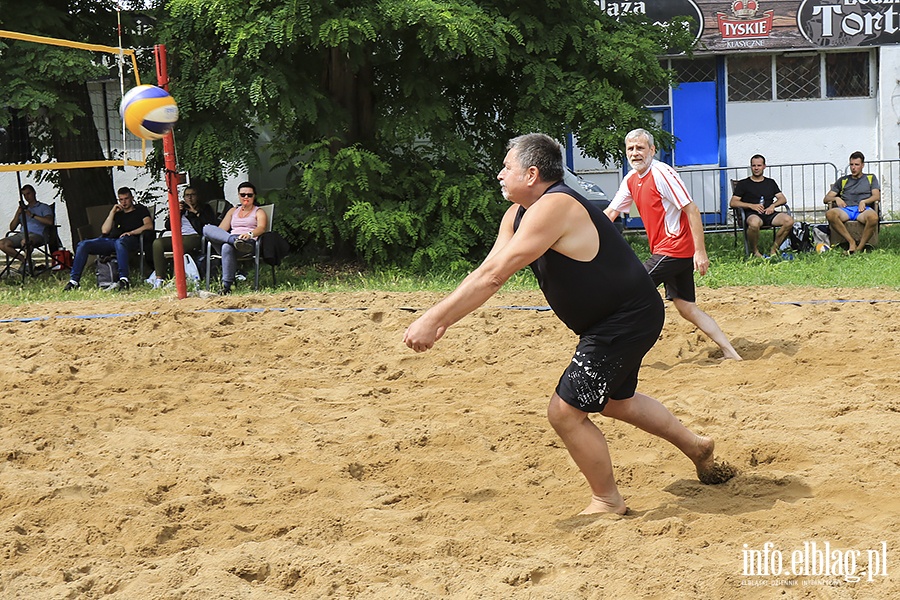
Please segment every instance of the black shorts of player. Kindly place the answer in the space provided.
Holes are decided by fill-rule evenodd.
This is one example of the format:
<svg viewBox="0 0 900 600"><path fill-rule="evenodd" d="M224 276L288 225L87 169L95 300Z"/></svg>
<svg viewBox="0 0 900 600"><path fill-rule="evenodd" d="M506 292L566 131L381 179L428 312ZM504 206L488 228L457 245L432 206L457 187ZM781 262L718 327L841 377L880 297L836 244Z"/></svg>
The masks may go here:
<svg viewBox="0 0 900 600"><path fill-rule="evenodd" d="M769 214L761 214L754 211L750 211L744 210L744 219L745 229L746 229L749 217L754 216L760 218L762 222L762 226L767 227L773 227L773 222L776 217L781 213L776 212Z"/></svg>
<svg viewBox="0 0 900 600"><path fill-rule="evenodd" d="M601 329L595 328L596 333L586 333L581 336L573 358L561 377L555 391L566 403L582 411L592 413L601 412L609 400L625 400L635 395L641 363L644 356L656 342L663 325L664 309L661 299L645 311L630 317L630 323L608 324Z"/></svg>
<svg viewBox="0 0 900 600"><path fill-rule="evenodd" d="M665 284L666 300L672 300L678 298L691 303L696 301L695 287L693 273L693 258L676 258L655 254L643 264L645 268L653 281L656 285Z"/></svg>

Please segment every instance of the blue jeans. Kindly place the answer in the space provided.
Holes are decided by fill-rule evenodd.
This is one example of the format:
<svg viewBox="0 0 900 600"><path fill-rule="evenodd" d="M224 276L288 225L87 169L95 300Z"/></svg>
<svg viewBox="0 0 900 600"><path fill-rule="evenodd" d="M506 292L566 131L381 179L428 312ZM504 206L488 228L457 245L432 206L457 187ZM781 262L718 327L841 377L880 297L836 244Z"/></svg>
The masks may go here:
<svg viewBox="0 0 900 600"><path fill-rule="evenodd" d="M234 283L237 266L237 261L239 254L235 249L233 245L235 241L239 236L228 232L215 225L205 225L202 232L203 236L218 250L221 256L222 264L222 283L230 285Z"/></svg>
<svg viewBox="0 0 900 600"><path fill-rule="evenodd" d="M119 278L129 278L129 253L139 251L140 243L138 236L122 236L117 239L102 237L82 241L77 245L70 277L74 282L79 282L88 259L89 255L106 255L115 254L118 264Z"/></svg>

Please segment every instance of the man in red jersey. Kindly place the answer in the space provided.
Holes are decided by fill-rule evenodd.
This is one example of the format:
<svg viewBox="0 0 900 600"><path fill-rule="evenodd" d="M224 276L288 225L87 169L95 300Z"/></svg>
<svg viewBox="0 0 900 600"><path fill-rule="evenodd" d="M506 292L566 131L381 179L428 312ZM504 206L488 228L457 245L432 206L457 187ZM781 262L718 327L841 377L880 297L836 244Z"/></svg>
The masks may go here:
<svg viewBox="0 0 900 600"><path fill-rule="evenodd" d="M634 202L637 206L646 229L652 256L644 265L654 282L665 285L666 298L672 301L681 316L699 328L720 347L726 359L743 360L715 321L697 306L693 276L694 269L703 276L709 267L700 212L688 193L682 180L672 167L653 159L656 151L652 134L643 129L636 129L625 135L626 157L633 170L627 174L605 213L613 221Z"/></svg>

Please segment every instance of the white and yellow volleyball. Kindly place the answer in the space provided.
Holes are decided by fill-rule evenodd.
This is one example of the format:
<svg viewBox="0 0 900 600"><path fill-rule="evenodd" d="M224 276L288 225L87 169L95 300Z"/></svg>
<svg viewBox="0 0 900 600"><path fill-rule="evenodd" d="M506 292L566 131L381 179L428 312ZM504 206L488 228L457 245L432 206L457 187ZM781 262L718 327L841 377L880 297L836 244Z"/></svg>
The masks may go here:
<svg viewBox="0 0 900 600"><path fill-rule="evenodd" d="M830 246L828 244L820 242L816 244L816 251L819 253L824 253L830 250Z"/></svg>
<svg viewBox="0 0 900 600"><path fill-rule="evenodd" d="M123 96L120 108L120 114L128 130L142 139L153 140L164 138L173 129L178 119L178 109L174 98L166 91L156 86L150 85L141 85L131 89Z"/></svg>

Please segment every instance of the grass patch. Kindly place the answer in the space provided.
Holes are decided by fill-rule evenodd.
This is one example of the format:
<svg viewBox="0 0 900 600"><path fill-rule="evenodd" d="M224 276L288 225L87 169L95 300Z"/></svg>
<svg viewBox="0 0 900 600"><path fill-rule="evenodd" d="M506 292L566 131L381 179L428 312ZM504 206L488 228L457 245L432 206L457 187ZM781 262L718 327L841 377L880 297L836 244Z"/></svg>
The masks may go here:
<svg viewBox="0 0 900 600"><path fill-rule="evenodd" d="M702 287L749 286L761 285L900 289L900 226L884 225L880 231L880 246L871 252L846 256L837 249L821 255L813 252L798 254L791 260L744 259L742 241L728 233L707 234L706 242L712 265L707 276L696 276L697 285ZM300 263L290 258L276 269L278 285L271 288L270 269L266 265L261 272L261 293L298 292L350 292L368 290L395 292L412 292L421 291L448 292L454 289L464 277L464 273L434 273L426 275L413 274L401 268L369 269L358 264ZM64 293L62 289L68 279L67 273L46 273L40 276L27 278L23 286L19 276L0 280L0 305L16 306L39 302L75 300L140 300L173 296L173 289L153 290L145 283L137 283L129 292L110 292L97 289L92 273L86 273L79 291ZM533 291L539 289L529 269L524 269L512 277L504 287L504 291ZM650 256L645 236L629 232L628 240L642 261ZM235 289L235 295L253 294L251 281L240 282Z"/></svg>

